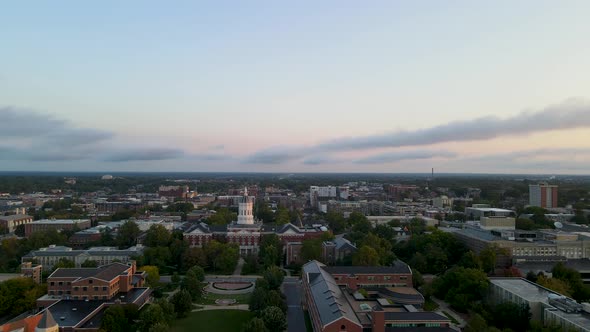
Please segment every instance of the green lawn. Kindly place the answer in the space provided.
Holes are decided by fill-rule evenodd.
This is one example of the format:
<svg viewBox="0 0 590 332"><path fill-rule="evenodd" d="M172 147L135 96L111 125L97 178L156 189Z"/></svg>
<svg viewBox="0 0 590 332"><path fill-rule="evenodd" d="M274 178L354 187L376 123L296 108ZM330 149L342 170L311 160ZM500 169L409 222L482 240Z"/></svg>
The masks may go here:
<svg viewBox="0 0 590 332"><path fill-rule="evenodd" d="M223 295L211 293L205 293L200 300L196 301L196 303L201 304L215 304L215 300L218 299L234 299L238 302L235 304L248 304L252 293L241 294L227 295Z"/></svg>
<svg viewBox="0 0 590 332"><path fill-rule="evenodd" d="M227 332L240 331L243 324L250 320L253 316L252 312L239 310L211 310L207 311L191 312L188 317L182 319L176 320L170 329L173 332L194 332L204 331Z"/></svg>

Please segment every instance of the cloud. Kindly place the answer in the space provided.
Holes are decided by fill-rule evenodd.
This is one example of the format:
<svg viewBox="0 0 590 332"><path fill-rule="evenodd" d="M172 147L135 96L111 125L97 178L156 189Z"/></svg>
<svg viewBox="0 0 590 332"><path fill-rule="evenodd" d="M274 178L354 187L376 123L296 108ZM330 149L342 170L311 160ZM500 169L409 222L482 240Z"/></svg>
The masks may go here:
<svg viewBox="0 0 590 332"><path fill-rule="evenodd" d="M422 159L443 158L453 158L458 157L456 153L448 151L429 151L426 150L422 151L401 151L389 152L376 155L360 159L353 161L353 163L360 164L375 164L392 163L401 161L406 160L418 160Z"/></svg>
<svg viewBox="0 0 590 332"><path fill-rule="evenodd" d="M311 156L313 157L306 158L303 162L304 165L310 165L312 166L324 164L333 164L346 162L347 160L340 158L336 158L328 156Z"/></svg>
<svg viewBox="0 0 590 332"><path fill-rule="evenodd" d="M412 146L421 146L447 142L472 141L484 140L507 136L518 136L552 130L574 129L590 127L590 102L578 99L570 99L560 104L552 105L535 112L526 111L507 118L501 118L494 116L487 116L465 121L456 121L445 124L423 129L399 131L387 134L339 138L320 143L312 146L304 146L276 147L256 152L245 159L249 162L277 164L317 154L383 148L398 148Z"/></svg>
<svg viewBox="0 0 590 332"><path fill-rule="evenodd" d="M184 157L184 151L179 149L167 148L150 148L146 149L131 149L114 153L107 156L103 161L116 162L143 161L156 161L163 160L178 159Z"/></svg>

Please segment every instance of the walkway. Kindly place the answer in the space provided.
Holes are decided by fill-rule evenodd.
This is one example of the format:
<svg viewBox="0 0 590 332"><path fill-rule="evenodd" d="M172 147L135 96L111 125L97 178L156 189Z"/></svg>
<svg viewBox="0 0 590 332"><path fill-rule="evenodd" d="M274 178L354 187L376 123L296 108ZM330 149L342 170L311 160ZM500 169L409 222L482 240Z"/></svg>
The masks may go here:
<svg viewBox="0 0 590 332"><path fill-rule="evenodd" d="M241 310L248 311L249 309L249 305L247 304L240 304L238 305L198 305L202 307L202 308L197 309L193 309L192 312L200 311L215 310Z"/></svg>
<svg viewBox="0 0 590 332"><path fill-rule="evenodd" d="M450 307L447 303L434 297L430 298L439 305L439 307L435 312L441 315L446 316L443 312L443 311L447 313L458 321L460 323L456 326L460 329L457 331L461 331L461 329L467 325L467 322L457 313L452 309Z"/></svg>
<svg viewBox="0 0 590 332"><path fill-rule="evenodd" d="M235 276L240 276L242 271L243 266L245 262L243 258L241 257L240 257L237 264L233 274Z"/></svg>

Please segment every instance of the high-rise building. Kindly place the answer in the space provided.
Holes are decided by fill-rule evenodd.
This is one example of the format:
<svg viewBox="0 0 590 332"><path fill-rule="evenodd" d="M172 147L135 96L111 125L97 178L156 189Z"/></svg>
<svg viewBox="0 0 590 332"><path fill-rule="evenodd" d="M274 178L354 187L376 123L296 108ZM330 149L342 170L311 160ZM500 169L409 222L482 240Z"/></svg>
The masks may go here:
<svg viewBox="0 0 590 332"><path fill-rule="evenodd" d="M529 205L536 206L544 208L554 208L558 207L558 185L550 185L546 183L540 183L536 185L529 185Z"/></svg>

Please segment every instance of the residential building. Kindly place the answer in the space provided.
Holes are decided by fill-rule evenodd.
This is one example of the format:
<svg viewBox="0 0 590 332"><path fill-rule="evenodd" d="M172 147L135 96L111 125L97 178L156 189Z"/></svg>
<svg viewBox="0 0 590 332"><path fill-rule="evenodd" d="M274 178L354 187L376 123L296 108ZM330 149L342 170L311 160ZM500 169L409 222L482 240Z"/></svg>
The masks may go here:
<svg viewBox="0 0 590 332"><path fill-rule="evenodd" d="M590 332L590 316L586 313L582 313L582 306L573 300L551 290L529 281L523 278L490 278L489 298L494 303L501 303L510 302L521 305L526 304L529 306L532 315L532 319L540 322L544 324L554 324L559 326L565 331L571 331Z"/></svg>
<svg viewBox="0 0 590 332"><path fill-rule="evenodd" d="M41 284L42 280L42 266L38 264L34 264L31 262L23 262L21 265L21 275L25 277L32 278L36 284Z"/></svg>
<svg viewBox="0 0 590 332"><path fill-rule="evenodd" d="M15 214L17 215L0 216L0 229L5 228L9 233L13 233L19 225L23 225L28 224L33 222L33 217L25 214Z"/></svg>
<svg viewBox="0 0 590 332"><path fill-rule="evenodd" d="M86 250L75 250L69 247L51 245L51 246L32 251L25 255L21 259L23 263L30 262L35 262L43 266L43 271L51 271L58 262L63 259L72 261L76 267L80 267L85 261L96 261L98 265L110 264L114 262L128 263L132 261L134 257L140 256L143 253L144 247L140 245L121 250L115 247L92 247Z"/></svg>
<svg viewBox="0 0 590 332"><path fill-rule="evenodd" d="M529 204L532 206L536 206L544 208L554 208L558 207L558 185L550 185L546 183L540 183L535 185L529 185Z"/></svg>
<svg viewBox="0 0 590 332"><path fill-rule="evenodd" d="M91 227L91 223L90 219L78 219L74 220L70 219L44 219L25 224L25 237L29 237L32 233L41 231L45 231L50 229L54 229L58 231L69 230L83 230Z"/></svg>

